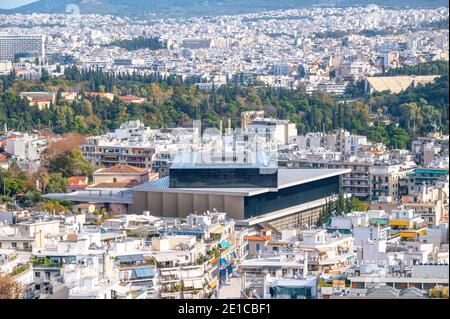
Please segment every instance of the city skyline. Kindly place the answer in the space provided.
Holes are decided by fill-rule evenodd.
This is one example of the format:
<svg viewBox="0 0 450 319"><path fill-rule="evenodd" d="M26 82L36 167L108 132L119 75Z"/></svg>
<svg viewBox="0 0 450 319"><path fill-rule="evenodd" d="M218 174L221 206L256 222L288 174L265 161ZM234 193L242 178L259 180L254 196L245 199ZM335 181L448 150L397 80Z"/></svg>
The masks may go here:
<svg viewBox="0 0 450 319"><path fill-rule="evenodd" d="M233 313L278 315L279 310L271 307L279 300L294 299L296 307L313 299L329 305L329 300L409 299L417 306L421 300L448 299L449 271L449 5L389 7L352 1L291 7L288 0L277 4L262 0L251 1L241 8L233 8L234 0L190 3L186 0L155 1L153 14L144 2L84 1L69 14L62 14L63 4L45 0L16 11L0 11L0 299L139 299L149 305L173 298L176 305L167 311L208 316L222 311L209 305L218 300Z"/></svg>

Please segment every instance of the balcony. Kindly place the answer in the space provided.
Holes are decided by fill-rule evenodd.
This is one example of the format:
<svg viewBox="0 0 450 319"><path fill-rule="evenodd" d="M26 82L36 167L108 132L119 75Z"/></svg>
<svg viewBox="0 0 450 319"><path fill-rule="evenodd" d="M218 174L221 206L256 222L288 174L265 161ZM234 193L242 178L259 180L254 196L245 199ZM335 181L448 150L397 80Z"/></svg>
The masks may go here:
<svg viewBox="0 0 450 319"><path fill-rule="evenodd" d="M60 262L54 262L48 259L49 258L42 259L36 258L32 260L32 262L33 268L37 269L40 268L44 268L46 269L51 268L58 269L62 267L64 263Z"/></svg>
<svg viewBox="0 0 450 319"><path fill-rule="evenodd" d="M362 187L366 188L370 187L370 185L366 183L359 183L361 184L353 183L355 184L347 183L343 183L342 186L345 187Z"/></svg>
<svg viewBox="0 0 450 319"><path fill-rule="evenodd" d="M15 266L10 274L10 275L14 277L19 275L25 272L31 268L31 263L28 262L28 263L21 265L19 265Z"/></svg>
<svg viewBox="0 0 450 319"><path fill-rule="evenodd" d="M354 175L349 177L345 177L341 178L345 181L346 180L368 180L369 178L369 176L367 175Z"/></svg>

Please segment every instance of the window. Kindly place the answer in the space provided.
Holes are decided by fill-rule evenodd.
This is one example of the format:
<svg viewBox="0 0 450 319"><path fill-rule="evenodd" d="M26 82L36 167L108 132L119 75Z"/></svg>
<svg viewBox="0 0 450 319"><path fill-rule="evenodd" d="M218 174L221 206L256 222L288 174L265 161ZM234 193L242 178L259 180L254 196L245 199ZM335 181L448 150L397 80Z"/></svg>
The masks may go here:
<svg viewBox="0 0 450 319"><path fill-rule="evenodd" d="M328 178L294 186L281 189L276 192L270 192L248 197L249 196L244 197L244 217L248 218L283 209L323 198L338 192L339 186L339 176L338 176Z"/></svg>
<svg viewBox="0 0 450 319"><path fill-rule="evenodd" d="M208 168L194 169L183 169L171 168L169 172L170 176L169 184L171 188L196 187L268 187L276 187L278 178L276 171L271 174L261 174L259 168L234 168L220 169L220 170Z"/></svg>
<svg viewBox="0 0 450 319"><path fill-rule="evenodd" d="M259 251L260 249L260 245L258 242L255 247L256 247L256 251Z"/></svg>
<svg viewBox="0 0 450 319"><path fill-rule="evenodd" d="M12 242L11 245L12 248L17 248L17 243L16 242Z"/></svg>
<svg viewBox="0 0 450 319"><path fill-rule="evenodd" d="M36 278L40 278L40 274L42 273L39 272L35 272L35 276Z"/></svg>

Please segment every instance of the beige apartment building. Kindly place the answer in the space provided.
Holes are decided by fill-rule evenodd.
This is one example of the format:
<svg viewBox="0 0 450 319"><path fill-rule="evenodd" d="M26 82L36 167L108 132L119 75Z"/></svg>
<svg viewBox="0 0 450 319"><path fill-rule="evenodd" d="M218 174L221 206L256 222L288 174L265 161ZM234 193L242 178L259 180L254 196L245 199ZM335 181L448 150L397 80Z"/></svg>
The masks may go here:
<svg viewBox="0 0 450 319"><path fill-rule="evenodd" d="M403 170L399 165L389 165L387 166L374 166L370 168L371 192L371 200L377 200L381 196L389 196L392 198L397 198L406 193L407 189L407 170Z"/></svg>
<svg viewBox="0 0 450 319"><path fill-rule="evenodd" d="M81 147L82 152L86 159L90 161L94 165L98 166L111 167L118 164L126 164L140 168L151 169L154 155L155 153L155 148L150 146L147 147L143 146L136 146L125 143L113 143L103 142L100 138L90 137L86 141Z"/></svg>

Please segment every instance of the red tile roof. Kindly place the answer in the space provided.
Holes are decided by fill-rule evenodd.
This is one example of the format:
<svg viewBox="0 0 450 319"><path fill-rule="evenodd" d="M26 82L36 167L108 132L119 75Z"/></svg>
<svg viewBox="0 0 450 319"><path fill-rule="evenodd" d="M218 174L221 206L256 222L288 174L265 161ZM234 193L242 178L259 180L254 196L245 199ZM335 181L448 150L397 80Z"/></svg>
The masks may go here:
<svg viewBox="0 0 450 319"><path fill-rule="evenodd" d="M271 239L273 237L270 235L266 235L268 236L244 236L244 239L250 241L267 241Z"/></svg>
<svg viewBox="0 0 450 319"><path fill-rule="evenodd" d="M72 176L73 177L69 177L67 180L69 184L77 184L86 183L87 179L87 177L85 176Z"/></svg>
<svg viewBox="0 0 450 319"><path fill-rule="evenodd" d="M138 184L139 184L139 182L133 179L129 179L121 182L109 183L99 183L91 186L91 188L125 188L134 186Z"/></svg>
<svg viewBox="0 0 450 319"><path fill-rule="evenodd" d="M131 96L132 95L128 96L119 96L119 99L122 100L126 101L135 100L143 100L144 98L136 96Z"/></svg>
<svg viewBox="0 0 450 319"><path fill-rule="evenodd" d="M130 174L145 173L148 169L135 167L127 164L118 164L108 168L102 168L93 173L95 174L99 174L98 173L102 174L106 173L107 174L116 173L120 174L121 173L126 174Z"/></svg>

